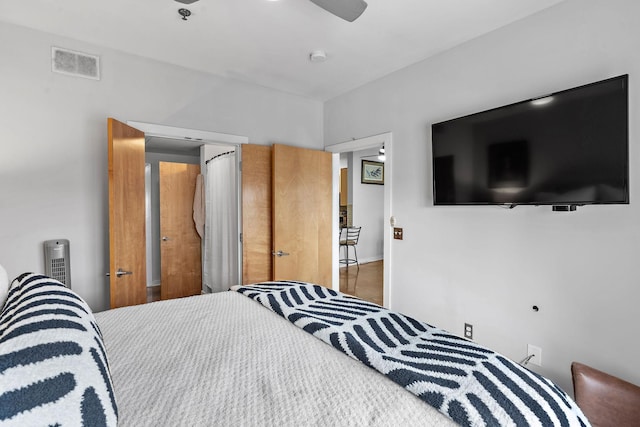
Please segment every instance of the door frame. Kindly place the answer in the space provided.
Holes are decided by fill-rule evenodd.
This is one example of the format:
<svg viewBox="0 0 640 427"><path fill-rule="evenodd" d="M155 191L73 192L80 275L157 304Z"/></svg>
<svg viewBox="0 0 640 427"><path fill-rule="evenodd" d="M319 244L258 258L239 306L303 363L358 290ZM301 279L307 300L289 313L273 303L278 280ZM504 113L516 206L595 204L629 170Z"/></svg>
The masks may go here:
<svg viewBox="0 0 640 427"><path fill-rule="evenodd" d="M236 180L237 184L236 193L236 198L238 206L238 237L239 241L238 248L238 276L242 284L242 267L243 263L242 252L242 245L240 236L242 232L241 170L241 159L242 153L241 146L250 142L247 136L234 135L216 132L162 125L144 122L132 121L127 121L126 124L139 130L144 132L145 136L158 137L179 140L195 141L204 145L221 145L234 146L236 150ZM201 157L201 168L207 159Z"/></svg>
<svg viewBox="0 0 640 427"><path fill-rule="evenodd" d="M384 215L385 221L389 221L388 226L384 234L383 265L383 307L392 308L391 253L391 247L393 226L391 226L392 216L392 131L379 134L326 146L324 150L333 153L333 226L333 247L337 248L339 244L339 204L340 180L335 178L339 176L340 166L339 154L342 153L358 151L371 148L380 147L384 144L385 150ZM333 289L339 292L339 251L335 251L333 258Z"/></svg>

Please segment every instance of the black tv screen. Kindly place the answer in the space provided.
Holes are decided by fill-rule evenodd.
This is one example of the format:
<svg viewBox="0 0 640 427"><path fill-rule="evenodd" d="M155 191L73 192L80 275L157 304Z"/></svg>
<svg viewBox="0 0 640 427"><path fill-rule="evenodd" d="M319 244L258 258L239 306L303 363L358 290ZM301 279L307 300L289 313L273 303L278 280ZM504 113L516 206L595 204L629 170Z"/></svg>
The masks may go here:
<svg viewBox="0 0 640 427"><path fill-rule="evenodd" d="M613 203L624 204L629 202L628 181L628 74L594 83L439 123L432 124L433 188L435 205L480 205L484 204L519 205L576 205Z"/></svg>

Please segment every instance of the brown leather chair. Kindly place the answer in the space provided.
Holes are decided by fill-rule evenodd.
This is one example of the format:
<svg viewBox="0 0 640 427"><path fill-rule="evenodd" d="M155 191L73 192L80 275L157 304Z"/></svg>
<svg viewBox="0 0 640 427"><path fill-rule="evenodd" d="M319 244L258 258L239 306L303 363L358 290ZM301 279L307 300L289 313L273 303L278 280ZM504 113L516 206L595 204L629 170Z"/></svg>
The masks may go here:
<svg viewBox="0 0 640 427"><path fill-rule="evenodd" d="M571 367L575 398L576 402L593 427L613 426L617 427L630 426L640 426L640 387L618 378L577 362L573 362Z"/></svg>

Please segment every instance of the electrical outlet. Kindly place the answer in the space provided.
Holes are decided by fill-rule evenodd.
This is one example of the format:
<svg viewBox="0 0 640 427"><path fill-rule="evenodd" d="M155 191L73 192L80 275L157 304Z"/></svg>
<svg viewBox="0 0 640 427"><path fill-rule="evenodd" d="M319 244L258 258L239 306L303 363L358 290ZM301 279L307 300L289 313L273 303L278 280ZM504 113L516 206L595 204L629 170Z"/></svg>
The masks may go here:
<svg viewBox="0 0 640 427"><path fill-rule="evenodd" d="M534 345L528 344L528 348L527 353L528 356L533 355L529 361L529 363L538 366L542 366L542 351L540 347Z"/></svg>
<svg viewBox="0 0 640 427"><path fill-rule="evenodd" d="M464 337L471 340L473 339L473 325L469 324L470 323L465 323L464 326Z"/></svg>

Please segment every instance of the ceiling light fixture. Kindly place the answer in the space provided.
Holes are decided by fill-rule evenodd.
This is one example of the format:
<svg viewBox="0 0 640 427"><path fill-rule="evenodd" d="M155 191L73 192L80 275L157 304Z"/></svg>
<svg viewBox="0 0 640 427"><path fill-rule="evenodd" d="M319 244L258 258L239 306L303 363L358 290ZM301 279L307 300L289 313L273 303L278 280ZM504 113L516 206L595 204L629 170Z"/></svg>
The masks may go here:
<svg viewBox="0 0 640 427"><path fill-rule="evenodd" d="M309 56L309 60L312 62L322 62L326 61L327 57L325 51L321 50L315 50L311 52Z"/></svg>
<svg viewBox="0 0 640 427"><path fill-rule="evenodd" d="M552 102L554 97L550 96L540 98L530 101L532 105L536 106L540 106L548 104Z"/></svg>
<svg viewBox="0 0 640 427"><path fill-rule="evenodd" d="M196 2L199 0L175 0L176 2L184 4L191 4Z"/></svg>
<svg viewBox="0 0 640 427"><path fill-rule="evenodd" d="M182 16L182 20L187 20L187 17L191 16L191 11L187 9L183 8L182 8L178 10L178 13Z"/></svg>

